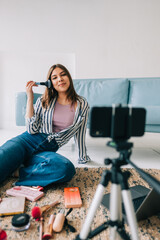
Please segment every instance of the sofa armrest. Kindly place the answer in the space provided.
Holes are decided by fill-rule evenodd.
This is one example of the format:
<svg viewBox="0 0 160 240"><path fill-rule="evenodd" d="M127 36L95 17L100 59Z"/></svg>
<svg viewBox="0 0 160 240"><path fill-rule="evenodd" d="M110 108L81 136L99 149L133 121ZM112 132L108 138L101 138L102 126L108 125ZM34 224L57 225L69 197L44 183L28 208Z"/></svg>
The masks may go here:
<svg viewBox="0 0 160 240"><path fill-rule="evenodd" d="M27 97L26 92L18 92L17 94L16 92L15 106L16 110L15 108L16 120L16 125L19 126L25 126L25 119L26 109ZM36 99L42 95L38 93L34 93L34 102L33 102L35 105Z"/></svg>

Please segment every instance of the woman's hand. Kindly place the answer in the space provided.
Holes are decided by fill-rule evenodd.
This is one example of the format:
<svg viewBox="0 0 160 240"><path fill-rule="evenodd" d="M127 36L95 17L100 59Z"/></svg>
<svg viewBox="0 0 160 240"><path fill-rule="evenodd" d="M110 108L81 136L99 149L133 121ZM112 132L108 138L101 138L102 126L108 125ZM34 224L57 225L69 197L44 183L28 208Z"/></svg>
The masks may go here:
<svg viewBox="0 0 160 240"><path fill-rule="evenodd" d="M37 86L34 81L28 81L26 85L27 101L26 113L26 117L30 118L34 115L34 111L33 102L34 96L32 88L33 86Z"/></svg>
<svg viewBox="0 0 160 240"><path fill-rule="evenodd" d="M34 81L28 81L26 85L26 89L27 97L31 100L33 100L34 96L33 94L33 90L32 87L34 86L38 87L37 86Z"/></svg>

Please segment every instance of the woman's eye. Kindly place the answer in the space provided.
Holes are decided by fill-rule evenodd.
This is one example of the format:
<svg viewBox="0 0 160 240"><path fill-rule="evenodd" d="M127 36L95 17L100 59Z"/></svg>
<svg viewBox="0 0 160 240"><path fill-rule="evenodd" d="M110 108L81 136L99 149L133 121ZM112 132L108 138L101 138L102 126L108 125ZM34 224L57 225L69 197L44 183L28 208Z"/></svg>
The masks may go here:
<svg viewBox="0 0 160 240"><path fill-rule="evenodd" d="M59 76L63 77L61 76L66 76L68 74L64 73ZM52 80L56 80L57 78L57 76L56 76L52 78Z"/></svg>

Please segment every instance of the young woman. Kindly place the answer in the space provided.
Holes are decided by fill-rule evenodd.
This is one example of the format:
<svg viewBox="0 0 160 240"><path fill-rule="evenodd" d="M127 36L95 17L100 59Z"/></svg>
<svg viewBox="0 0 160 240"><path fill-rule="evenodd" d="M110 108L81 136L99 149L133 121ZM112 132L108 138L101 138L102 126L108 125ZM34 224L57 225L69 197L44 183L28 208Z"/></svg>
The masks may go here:
<svg viewBox="0 0 160 240"><path fill-rule="evenodd" d="M89 106L86 100L75 92L72 79L67 69L63 65L57 64L50 68L46 79L51 81L51 88L46 88L45 92L41 97L37 99L35 106L33 106L33 100L34 96L33 91L33 87L38 85L33 81L27 82L26 88L27 98L26 123L27 131L16 137L8 141L0 147L0 182L4 181L7 177L13 173L20 165L24 164L24 167L21 167L19 173L19 180L15 185L30 185L34 186L36 185L45 186L54 182L63 182L68 181L75 175L75 169L73 164L66 158L55 152L65 144L74 136L78 144L79 152L79 156L78 163L85 163L91 160L87 155L85 141L86 128Z"/></svg>

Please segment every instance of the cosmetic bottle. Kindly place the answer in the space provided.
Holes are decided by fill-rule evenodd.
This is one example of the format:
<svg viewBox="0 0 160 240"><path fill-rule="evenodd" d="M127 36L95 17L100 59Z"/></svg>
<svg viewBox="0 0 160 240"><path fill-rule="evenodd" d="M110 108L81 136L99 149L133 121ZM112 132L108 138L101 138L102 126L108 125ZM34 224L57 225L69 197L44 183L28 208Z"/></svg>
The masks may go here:
<svg viewBox="0 0 160 240"><path fill-rule="evenodd" d="M65 219L65 217L64 213L65 213L64 209L60 209L62 210L57 214L53 223L53 231L56 232L61 232L62 231Z"/></svg>

